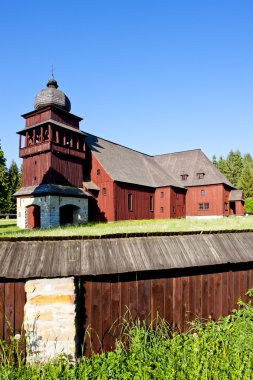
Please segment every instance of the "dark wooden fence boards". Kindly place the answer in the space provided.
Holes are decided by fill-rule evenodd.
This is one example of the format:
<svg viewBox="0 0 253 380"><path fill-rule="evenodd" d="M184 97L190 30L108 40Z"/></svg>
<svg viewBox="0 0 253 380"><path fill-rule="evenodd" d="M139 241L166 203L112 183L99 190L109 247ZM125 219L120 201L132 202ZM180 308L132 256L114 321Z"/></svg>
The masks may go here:
<svg viewBox="0 0 253 380"><path fill-rule="evenodd" d="M4 280L0 279L0 338L8 341L10 336L21 332L23 323L24 312L25 298L25 292L24 288L25 282L15 281L8 282Z"/></svg>
<svg viewBox="0 0 253 380"><path fill-rule="evenodd" d="M214 272L214 267L200 270L163 271L146 273L142 272L129 274L104 276L83 279L84 295L83 314L85 328L90 328L90 333L86 338L86 354L90 354L92 348L96 352L102 350L110 350L114 347L115 339L120 334L122 318L135 320L139 318L149 324L159 316L166 319L173 327L182 330L189 328L188 322L196 318L206 319L211 318L215 320L230 313L232 309L236 307L238 298L242 296L246 301L245 292L253 286L253 264L244 265L219 267Z"/></svg>

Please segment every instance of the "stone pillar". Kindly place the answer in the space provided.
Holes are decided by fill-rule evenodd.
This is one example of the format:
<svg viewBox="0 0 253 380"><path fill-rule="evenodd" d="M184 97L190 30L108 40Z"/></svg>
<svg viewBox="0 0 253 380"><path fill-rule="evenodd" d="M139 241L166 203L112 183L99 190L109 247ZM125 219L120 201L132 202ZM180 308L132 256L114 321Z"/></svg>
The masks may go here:
<svg viewBox="0 0 253 380"><path fill-rule="evenodd" d="M76 299L74 277L68 278L46 279L27 280L25 287L27 301L25 306L24 327L27 339L27 359L29 363L38 362L43 362L51 359L59 355L64 355L74 362L76 354L76 308L75 301Z"/></svg>

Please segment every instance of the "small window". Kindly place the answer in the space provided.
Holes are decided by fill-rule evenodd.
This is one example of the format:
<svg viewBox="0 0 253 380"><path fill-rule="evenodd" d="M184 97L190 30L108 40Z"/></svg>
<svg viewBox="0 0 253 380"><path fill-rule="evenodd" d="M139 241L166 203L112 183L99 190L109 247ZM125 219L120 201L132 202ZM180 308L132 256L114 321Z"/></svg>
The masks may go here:
<svg viewBox="0 0 253 380"><path fill-rule="evenodd" d="M102 188L102 195L105 196L106 194L106 188Z"/></svg>
<svg viewBox="0 0 253 380"><path fill-rule="evenodd" d="M179 195L180 194L176 193L176 199L179 199Z"/></svg>
<svg viewBox="0 0 253 380"><path fill-rule="evenodd" d="M160 212L163 213L164 211L164 207L160 207Z"/></svg>
<svg viewBox="0 0 253 380"><path fill-rule="evenodd" d="M205 174L205 173L200 172L198 173L197 174L197 178L199 179L203 179Z"/></svg>
<svg viewBox="0 0 253 380"><path fill-rule="evenodd" d="M100 169L97 169L97 175L100 175Z"/></svg>
<svg viewBox="0 0 253 380"><path fill-rule="evenodd" d="M199 209L202 210L208 210L209 208L209 203L199 203Z"/></svg>
<svg viewBox="0 0 253 380"><path fill-rule="evenodd" d="M162 190L160 193L160 198L164 198L164 192Z"/></svg>
<svg viewBox="0 0 253 380"><path fill-rule="evenodd" d="M129 193L128 196L128 211L133 211L133 197L131 193Z"/></svg>
<svg viewBox="0 0 253 380"><path fill-rule="evenodd" d="M176 211L176 208L174 206L173 208L173 212L175 215Z"/></svg>
<svg viewBox="0 0 253 380"><path fill-rule="evenodd" d="M150 197L150 211L153 212L154 210L154 198L152 194Z"/></svg>
<svg viewBox="0 0 253 380"><path fill-rule="evenodd" d="M224 206L226 212L227 210L228 212L228 203L226 202Z"/></svg>
<svg viewBox="0 0 253 380"><path fill-rule="evenodd" d="M188 177L188 174L181 174L181 177L182 181L186 181Z"/></svg>
<svg viewBox="0 0 253 380"><path fill-rule="evenodd" d="M202 189L201 192L201 196L205 196L205 190Z"/></svg>

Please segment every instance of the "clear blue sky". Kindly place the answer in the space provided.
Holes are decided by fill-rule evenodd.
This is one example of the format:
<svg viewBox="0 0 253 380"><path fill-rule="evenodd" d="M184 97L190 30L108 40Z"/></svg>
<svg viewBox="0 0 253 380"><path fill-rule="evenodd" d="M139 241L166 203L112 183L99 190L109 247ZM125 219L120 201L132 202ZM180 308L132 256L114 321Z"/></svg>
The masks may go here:
<svg viewBox="0 0 253 380"><path fill-rule="evenodd" d="M24 127L24 122L20 115L33 110L33 100L37 92L44 88L50 75L51 64L55 67L55 76L61 89L71 100L73 113L84 118L80 126L82 130L150 154L159 154L197 148L201 148L211 159L213 154L226 156L230 149L253 153L253 0L186 0L182 1L158 0L74 0L12 1L2 0L1 5L0 21L1 49L0 69L1 141L9 165L12 159L18 162L18 140L16 132Z"/></svg>

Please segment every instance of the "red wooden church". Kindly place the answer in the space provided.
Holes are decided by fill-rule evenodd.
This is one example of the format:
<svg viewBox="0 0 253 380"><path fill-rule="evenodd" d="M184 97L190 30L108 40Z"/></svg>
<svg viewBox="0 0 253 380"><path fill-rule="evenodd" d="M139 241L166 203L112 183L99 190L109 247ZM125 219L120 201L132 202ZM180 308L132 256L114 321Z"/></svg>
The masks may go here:
<svg viewBox="0 0 253 380"><path fill-rule="evenodd" d="M147 155L81 131L79 125L81 118L70 113L71 105L66 95L60 90L54 76L48 81L47 88L42 90L35 96L34 111L24 114L25 128L18 132L20 136L19 153L23 161L22 188L16 193L17 201L17 218L19 227L26 228L56 226L68 223L82 223L89 220L112 221L116 220L189 217L218 217L243 214L243 198L242 191L235 188L218 170L200 149L154 156Z"/></svg>

